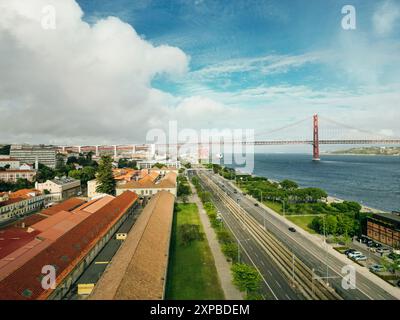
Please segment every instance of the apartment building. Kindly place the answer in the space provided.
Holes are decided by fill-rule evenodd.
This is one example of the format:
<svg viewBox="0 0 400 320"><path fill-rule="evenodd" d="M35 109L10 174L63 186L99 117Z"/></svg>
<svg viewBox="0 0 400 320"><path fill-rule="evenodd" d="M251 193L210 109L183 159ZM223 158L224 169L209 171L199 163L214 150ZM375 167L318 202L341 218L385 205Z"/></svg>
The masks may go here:
<svg viewBox="0 0 400 320"><path fill-rule="evenodd" d="M8 169L3 171L0 170L0 181L11 182L15 182L19 179L25 179L31 182L33 182L36 175L36 171L34 170L28 170L12 169Z"/></svg>
<svg viewBox="0 0 400 320"><path fill-rule="evenodd" d="M20 160L22 162L27 163L31 165L37 162L52 168L55 168L56 164L56 148L52 146L38 145L12 145L10 151L10 157Z"/></svg>

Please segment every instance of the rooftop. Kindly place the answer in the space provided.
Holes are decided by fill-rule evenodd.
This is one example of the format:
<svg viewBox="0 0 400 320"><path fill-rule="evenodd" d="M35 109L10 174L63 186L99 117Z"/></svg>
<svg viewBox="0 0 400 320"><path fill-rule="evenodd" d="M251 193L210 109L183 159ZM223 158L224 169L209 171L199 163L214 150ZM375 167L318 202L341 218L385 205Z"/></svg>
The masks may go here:
<svg viewBox="0 0 400 320"><path fill-rule="evenodd" d="M154 178L156 174L150 174L138 181L132 181L125 184L118 185L117 188L120 189L143 189L141 188L149 189L153 188L157 189L164 188L175 188L176 186L176 180L177 176L175 172L170 172L167 174L157 183L156 183Z"/></svg>
<svg viewBox="0 0 400 320"><path fill-rule="evenodd" d="M170 193L166 191L161 191L152 198L147 205L128 234L127 238L122 245L103 274L95 288L90 298L94 300L107 300L111 299L122 300L131 300L162 299L164 291L165 274L168 263L168 258L169 244L173 218L174 196Z"/></svg>
<svg viewBox="0 0 400 320"><path fill-rule="evenodd" d="M398 215L394 213L375 213L374 212L373 217L377 218L381 217L392 220L398 223L400 223L400 215Z"/></svg>
<svg viewBox="0 0 400 320"><path fill-rule="evenodd" d="M57 177L50 181L52 181L52 182L57 184L59 185L63 185L74 182L81 181L70 177L63 177L59 178Z"/></svg>
<svg viewBox="0 0 400 320"><path fill-rule="evenodd" d="M99 210L89 216L60 237L45 247L15 270L0 281L0 299L17 300L21 300L46 299L54 291L50 290L44 290L41 285L42 269L43 265L54 265L57 271L57 283L60 283L72 270L88 253L95 245L102 236L104 236L109 229L126 211L130 207L134 204L138 197L135 193L127 191L111 201ZM44 242L52 240L44 240Z"/></svg>

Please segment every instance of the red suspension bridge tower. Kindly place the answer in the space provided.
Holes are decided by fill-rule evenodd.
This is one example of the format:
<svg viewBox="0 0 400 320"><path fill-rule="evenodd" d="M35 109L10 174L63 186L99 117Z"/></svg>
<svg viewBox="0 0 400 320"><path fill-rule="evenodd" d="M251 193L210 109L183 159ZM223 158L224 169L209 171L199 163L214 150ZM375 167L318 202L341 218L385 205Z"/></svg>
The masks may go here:
<svg viewBox="0 0 400 320"><path fill-rule="evenodd" d="M313 161L318 161L320 160L319 149L319 142L318 123L318 116L316 113L313 117Z"/></svg>

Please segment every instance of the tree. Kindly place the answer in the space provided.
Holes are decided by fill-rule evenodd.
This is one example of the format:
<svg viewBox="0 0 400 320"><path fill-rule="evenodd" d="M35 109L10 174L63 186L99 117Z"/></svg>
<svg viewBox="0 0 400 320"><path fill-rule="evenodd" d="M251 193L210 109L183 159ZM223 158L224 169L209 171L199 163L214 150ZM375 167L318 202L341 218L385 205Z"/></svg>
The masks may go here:
<svg viewBox="0 0 400 320"><path fill-rule="evenodd" d="M122 158L118 160L118 168L130 168L135 169L137 165L137 161L130 160L128 159Z"/></svg>
<svg viewBox="0 0 400 320"><path fill-rule="evenodd" d="M280 183L280 184L283 189L288 190L293 190L298 188L298 184L296 182L286 179L284 180Z"/></svg>
<svg viewBox="0 0 400 320"><path fill-rule="evenodd" d="M230 242L232 243L226 243L221 245L222 253L223 251L224 255L233 261L236 262L238 257L238 247L236 243Z"/></svg>
<svg viewBox="0 0 400 320"><path fill-rule="evenodd" d="M112 195L115 195L115 192L116 182L115 182L112 170L112 158L109 156L103 156L100 161L97 174L96 177L97 183L96 192L100 193L104 193Z"/></svg>
<svg viewBox="0 0 400 320"><path fill-rule="evenodd" d="M233 276L233 282L236 287L241 291L251 292L255 292L259 290L261 286L261 277L257 270L253 267L246 264L238 263L232 265L231 269Z"/></svg>
<svg viewBox="0 0 400 320"><path fill-rule="evenodd" d="M189 186L189 185L183 183L179 183L178 185L177 192L177 196L187 196L191 194L191 190Z"/></svg>
<svg viewBox="0 0 400 320"><path fill-rule="evenodd" d="M204 239L204 235L200 230L200 226L196 224L183 224L179 227L179 231L181 239L183 245L188 245L192 242L196 240L202 240Z"/></svg>
<svg viewBox="0 0 400 320"><path fill-rule="evenodd" d="M166 165L159 163L155 163L152 167L152 168L156 168L160 169L164 167Z"/></svg>
<svg viewBox="0 0 400 320"><path fill-rule="evenodd" d="M51 180L55 178L56 174L55 170L40 163L39 164L39 168L36 177L36 181L42 183L48 180Z"/></svg>
<svg viewBox="0 0 400 320"><path fill-rule="evenodd" d="M182 202L185 204L189 202L189 199L187 195L183 195L182 198Z"/></svg>

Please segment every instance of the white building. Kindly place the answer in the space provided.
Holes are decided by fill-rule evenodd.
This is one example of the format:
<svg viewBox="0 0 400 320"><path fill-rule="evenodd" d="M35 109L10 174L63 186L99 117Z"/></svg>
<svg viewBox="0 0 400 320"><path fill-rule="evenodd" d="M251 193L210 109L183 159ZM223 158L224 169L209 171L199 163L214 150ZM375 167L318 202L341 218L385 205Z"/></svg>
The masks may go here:
<svg viewBox="0 0 400 320"><path fill-rule="evenodd" d="M6 169L8 170L0 171L0 180L2 181L15 183L19 179L25 179L31 182L33 182L36 175L36 171L34 170L28 170L10 169Z"/></svg>
<svg viewBox="0 0 400 320"><path fill-rule="evenodd" d="M159 160L141 161L137 163L138 168L141 169L151 169L154 165L158 163L170 168L173 167L179 170L181 168L181 164L180 161L171 160L167 160L163 159L165 160Z"/></svg>
<svg viewBox="0 0 400 320"><path fill-rule="evenodd" d="M70 177L66 177L58 178L57 177L52 180L48 180L43 183L36 183L35 188L43 192L46 190L55 198L61 200L70 198L74 196L79 196L81 193L81 181Z"/></svg>
<svg viewBox="0 0 400 320"><path fill-rule="evenodd" d="M94 179L87 182L87 196L91 199L92 199L106 195L107 194L101 193L99 193L96 191L98 184L96 179Z"/></svg>
<svg viewBox="0 0 400 320"><path fill-rule="evenodd" d="M8 165L9 167L9 169L18 169L20 166L20 162L18 159L10 157L11 156L5 155L0 155L0 168L3 168Z"/></svg>
<svg viewBox="0 0 400 320"><path fill-rule="evenodd" d="M49 197L45 195L38 195L21 201L15 202L11 204L0 207L0 225L10 220L22 217L30 213L38 210L44 207L47 198Z"/></svg>
<svg viewBox="0 0 400 320"><path fill-rule="evenodd" d="M56 164L56 148L52 146L36 145L12 145L10 151L10 157L17 159L21 161L32 165L38 162L51 168L55 168Z"/></svg>

